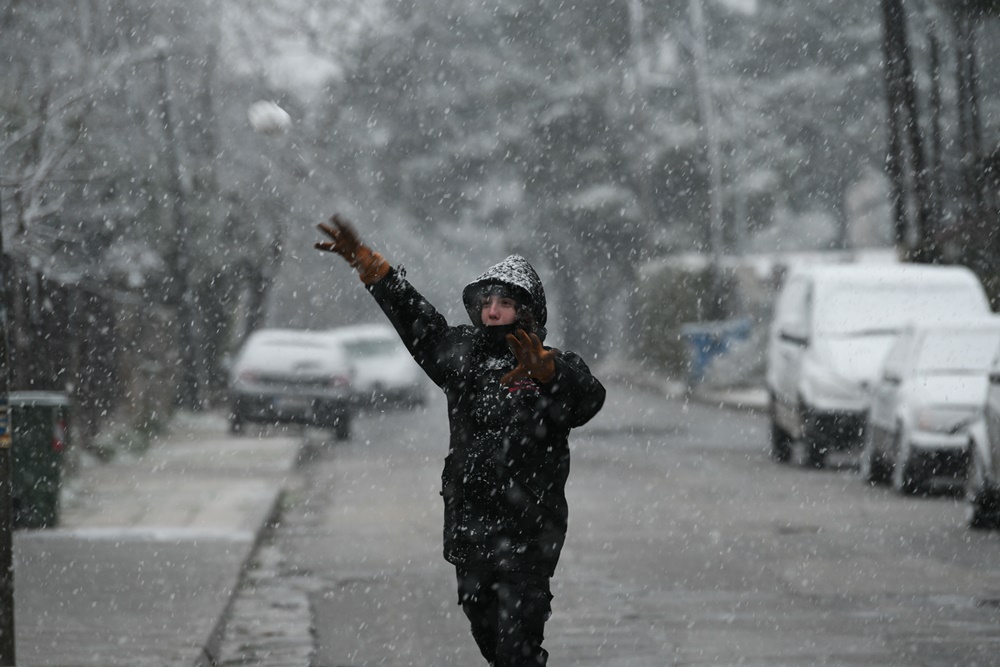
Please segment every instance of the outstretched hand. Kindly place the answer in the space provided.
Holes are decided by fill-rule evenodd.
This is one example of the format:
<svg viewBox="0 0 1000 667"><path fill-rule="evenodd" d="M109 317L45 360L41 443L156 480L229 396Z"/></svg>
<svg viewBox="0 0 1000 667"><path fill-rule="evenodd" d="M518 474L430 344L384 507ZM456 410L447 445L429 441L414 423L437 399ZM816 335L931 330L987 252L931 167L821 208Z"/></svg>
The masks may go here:
<svg viewBox="0 0 1000 667"><path fill-rule="evenodd" d="M330 224L319 223L318 228L332 240L318 242L314 244L315 249L336 253L345 258L352 266L356 266L358 251L362 245L352 225L338 214L334 214L330 219Z"/></svg>
<svg viewBox="0 0 1000 667"><path fill-rule="evenodd" d="M555 373L555 363L556 351L544 348L541 341L537 335L520 330L506 336L507 341L519 364L501 379L501 384L509 386L524 378L531 378L543 383L548 383Z"/></svg>
<svg viewBox="0 0 1000 667"><path fill-rule="evenodd" d="M330 219L330 224L319 223L318 228L332 240L314 243L314 247L319 250L336 253L343 257L352 267L356 269L364 285L371 285L385 277L390 272L390 266L381 255L362 243L352 225L338 214L334 214Z"/></svg>

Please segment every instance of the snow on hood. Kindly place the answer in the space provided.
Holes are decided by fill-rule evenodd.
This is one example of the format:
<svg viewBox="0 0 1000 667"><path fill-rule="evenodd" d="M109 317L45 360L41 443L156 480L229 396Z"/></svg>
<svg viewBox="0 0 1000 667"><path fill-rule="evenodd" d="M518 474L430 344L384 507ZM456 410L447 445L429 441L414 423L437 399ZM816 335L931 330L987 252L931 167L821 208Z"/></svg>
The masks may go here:
<svg viewBox="0 0 1000 667"><path fill-rule="evenodd" d="M896 337L895 335L873 335L858 337L831 337L825 341L824 352L833 362L833 366L841 376L858 384L870 384L877 378L884 360Z"/></svg>
<svg viewBox="0 0 1000 667"><path fill-rule="evenodd" d="M913 380L914 405L936 405L967 406L977 408L981 408L985 405L986 395L989 385L989 378L985 372L981 374L944 375L920 375Z"/></svg>
<svg viewBox="0 0 1000 667"><path fill-rule="evenodd" d="M546 299L541 281L537 273L527 260L520 255L515 254L509 256L501 262L491 267L463 289L463 302L473 324L479 326L482 322L481 317L480 294L482 288L492 285L501 285L509 287L517 294L519 304L529 308L539 328L543 329L547 319Z"/></svg>
<svg viewBox="0 0 1000 667"><path fill-rule="evenodd" d="M250 336L234 362L231 373L234 378L247 371L258 373L278 373L307 376L326 375L346 372L349 367L343 349L335 344L327 335L315 331L270 329L259 330Z"/></svg>

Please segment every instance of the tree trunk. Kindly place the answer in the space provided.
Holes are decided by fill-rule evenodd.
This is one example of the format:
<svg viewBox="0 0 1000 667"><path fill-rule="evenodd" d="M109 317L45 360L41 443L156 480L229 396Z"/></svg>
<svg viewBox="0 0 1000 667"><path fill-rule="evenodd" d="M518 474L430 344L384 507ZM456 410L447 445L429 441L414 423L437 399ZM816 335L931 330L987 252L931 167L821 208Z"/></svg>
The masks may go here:
<svg viewBox="0 0 1000 667"><path fill-rule="evenodd" d="M943 107L941 91L941 81L942 73L939 41L935 24L932 18L928 28L928 37L930 53L931 86L930 99L932 130L931 154L929 158L930 208L933 224L932 233L936 236L943 224L944 207L943 202L943 178L944 174L943 153Z"/></svg>
<svg viewBox="0 0 1000 667"><path fill-rule="evenodd" d="M894 224L894 242L899 250L906 251L909 224L906 203L906 189L903 170L902 109L902 90L900 68L892 34L896 24L902 19L898 14L898 4L892 0L881 0L883 24L883 62L886 86L888 133L888 142L886 158L886 172L890 181Z"/></svg>
<svg viewBox="0 0 1000 667"><path fill-rule="evenodd" d="M891 0L897 4L899 20L897 29L893 31L899 56L899 62L902 69L903 99L906 111L906 134L909 145L910 164L916 220L916 235L913 257L913 261L925 263L933 261L935 253L934 244L930 232L930 213L928 180L920 121L916 82L913 71L907 34L905 17L901 0Z"/></svg>
<svg viewBox="0 0 1000 667"><path fill-rule="evenodd" d="M976 61L974 55L974 34L971 19L963 14L956 17L957 84L958 90L957 95L961 175L962 191L961 218L966 219L982 207L982 194L977 174L981 153L981 130L979 126L978 102L976 98L978 90Z"/></svg>
<svg viewBox="0 0 1000 667"><path fill-rule="evenodd" d="M902 0L882 0L884 39L890 110L890 124L895 123L895 137L890 137L890 145L898 143L899 175L903 176L903 150L908 150L909 164L908 178L900 178L899 184L905 200L910 194L915 210L915 227L912 242L906 214L897 219L897 242L903 237L903 253L906 258L918 262L931 262L936 255L931 228L930 200L917 96L917 89L911 61L906 29L906 19ZM912 184L912 193L906 190L906 183Z"/></svg>

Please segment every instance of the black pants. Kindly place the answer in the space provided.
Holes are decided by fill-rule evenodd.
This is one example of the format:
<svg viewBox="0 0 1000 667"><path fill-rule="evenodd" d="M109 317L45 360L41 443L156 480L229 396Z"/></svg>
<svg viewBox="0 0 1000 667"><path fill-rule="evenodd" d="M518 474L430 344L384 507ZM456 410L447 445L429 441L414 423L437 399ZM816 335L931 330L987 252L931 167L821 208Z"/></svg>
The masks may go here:
<svg viewBox="0 0 1000 667"><path fill-rule="evenodd" d="M544 636L544 626L551 613L551 596L549 578L544 576L484 569L457 568L459 603L470 622L473 636L484 658L494 667L534 667L546 665L548 654L541 646Z"/></svg>

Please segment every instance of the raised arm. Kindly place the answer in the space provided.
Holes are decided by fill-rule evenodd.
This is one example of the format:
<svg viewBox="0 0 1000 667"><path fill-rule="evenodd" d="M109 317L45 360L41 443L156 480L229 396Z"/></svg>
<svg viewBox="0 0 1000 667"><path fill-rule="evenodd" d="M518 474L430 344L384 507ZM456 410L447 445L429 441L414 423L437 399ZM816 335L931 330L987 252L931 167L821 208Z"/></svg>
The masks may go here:
<svg viewBox="0 0 1000 667"><path fill-rule="evenodd" d="M444 317L377 252L361 242L353 226L336 213L330 219L330 224L319 224L319 228L331 240L315 243L315 249L339 254L357 271L361 280L380 306L412 356L436 384L441 384L450 367L448 351L456 331L448 325Z"/></svg>

